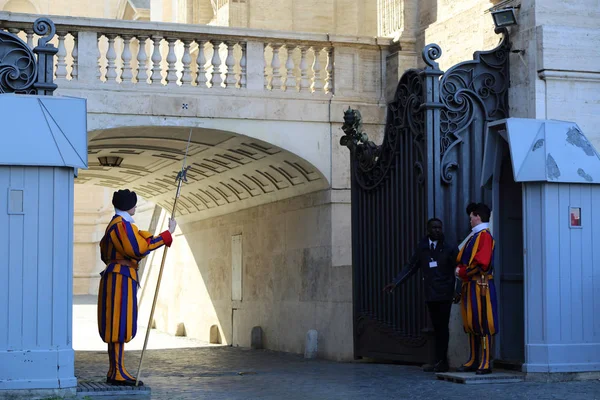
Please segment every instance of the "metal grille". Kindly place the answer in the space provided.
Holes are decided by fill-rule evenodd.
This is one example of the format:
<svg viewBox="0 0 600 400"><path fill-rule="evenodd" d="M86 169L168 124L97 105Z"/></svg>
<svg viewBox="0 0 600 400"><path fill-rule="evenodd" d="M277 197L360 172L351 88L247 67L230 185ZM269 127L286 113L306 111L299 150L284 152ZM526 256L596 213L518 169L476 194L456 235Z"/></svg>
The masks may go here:
<svg viewBox="0 0 600 400"><path fill-rule="evenodd" d="M352 153L352 199L354 286L355 355L375 357L383 354L408 361L422 361L427 338L421 331L428 326L420 276L415 276L392 295L382 292L382 288L398 274L422 235L427 215L424 154L425 150L425 114L423 108L423 81L420 70L409 70L401 78L394 100L388 107L386 133L382 144L378 146L368 140L360 125L360 115L358 111L350 110L346 112L344 129L346 133L344 144L348 145Z"/></svg>

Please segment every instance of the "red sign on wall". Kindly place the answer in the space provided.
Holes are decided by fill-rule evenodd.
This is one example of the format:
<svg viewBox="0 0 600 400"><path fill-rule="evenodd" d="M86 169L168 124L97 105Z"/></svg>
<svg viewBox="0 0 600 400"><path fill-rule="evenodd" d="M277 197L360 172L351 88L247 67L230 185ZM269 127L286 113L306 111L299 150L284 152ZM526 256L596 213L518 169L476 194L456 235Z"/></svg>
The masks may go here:
<svg viewBox="0 0 600 400"><path fill-rule="evenodd" d="M577 207L570 207L570 226L573 227L581 227L581 208Z"/></svg>

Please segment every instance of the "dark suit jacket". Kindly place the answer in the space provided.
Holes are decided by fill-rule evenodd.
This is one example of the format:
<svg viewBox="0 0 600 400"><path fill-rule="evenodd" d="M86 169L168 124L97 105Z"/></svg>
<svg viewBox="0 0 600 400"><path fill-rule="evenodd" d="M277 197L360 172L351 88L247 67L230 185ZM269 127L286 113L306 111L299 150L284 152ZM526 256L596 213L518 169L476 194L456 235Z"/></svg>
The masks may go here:
<svg viewBox="0 0 600 400"><path fill-rule="evenodd" d="M446 243L443 238L439 240L433 253L430 248L429 238L426 235L419 243L408 263L399 274L394 281L397 285L401 284L414 274L420 269L422 273L424 284L425 301L451 301L457 290L457 285L455 276L456 260L458 253L458 247L453 243ZM430 267L430 261L437 261L437 267Z"/></svg>

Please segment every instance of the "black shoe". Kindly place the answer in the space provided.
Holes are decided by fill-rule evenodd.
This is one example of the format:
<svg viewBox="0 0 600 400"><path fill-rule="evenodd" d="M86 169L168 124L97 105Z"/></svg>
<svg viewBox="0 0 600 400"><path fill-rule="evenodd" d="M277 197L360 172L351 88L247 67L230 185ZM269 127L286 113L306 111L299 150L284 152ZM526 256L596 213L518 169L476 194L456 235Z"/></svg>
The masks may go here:
<svg viewBox="0 0 600 400"><path fill-rule="evenodd" d="M477 368L476 375L483 375L490 374L492 373L492 369L490 368L486 369L478 369Z"/></svg>
<svg viewBox="0 0 600 400"><path fill-rule="evenodd" d="M468 366L463 365L458 368L457 367L457 372L463 373L464 372L473 372L477 371L477 367L475 365L469 366Z"/></svg>
<svg viewBox="0 0 600 400"><path fill-rule="evenodd" d="M107 383L117 386L136 386L136 382L135 380L118 380L110 378L107 378ZM138 381L138 385L137 386L144 386L143 381Z"/></svg>
<svg viewBox="0 0 600 400"><path fill-rule="evenodd" d="M425 364L422 366L422 370L425 372L434 372L434 370L435 366L431 364Z"/></svg>
<svg viewBox="0 0 600 400"><path fill-rule="evenodd" d="M447 361L444 360L437 362L434 368L434 372L439 373L448 372L449 370L449 366Z"/></svg>

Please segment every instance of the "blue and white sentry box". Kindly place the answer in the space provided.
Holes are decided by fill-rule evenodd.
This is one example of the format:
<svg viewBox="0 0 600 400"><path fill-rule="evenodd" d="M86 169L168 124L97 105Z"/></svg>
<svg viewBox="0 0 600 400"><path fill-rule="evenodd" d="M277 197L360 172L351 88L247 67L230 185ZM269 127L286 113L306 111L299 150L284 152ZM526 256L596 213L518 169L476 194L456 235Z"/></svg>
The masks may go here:
<svg viewBox="0 0 600 400"><path fill-rule="evenodd" d="M0 98L0 225L0 312L0 389L57 389L74 387L77 383L74 373L74 353L72 345L73 203L74 177L78 168L87 168L86 103L84 99L41 96L2 94Z"/></svg>
<svg viewBox="0 0 600 400"><path fill-rule="evenodd" d="M495 256L495 278L499 288L500 326L496 354L498 360L522 360L522 369L528 373L543 373L600 371L600 155L575 122L511 118L488 124L481 185L493 188L494 235L497 240Z"/></svg>

